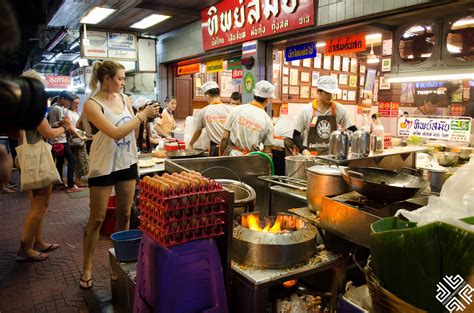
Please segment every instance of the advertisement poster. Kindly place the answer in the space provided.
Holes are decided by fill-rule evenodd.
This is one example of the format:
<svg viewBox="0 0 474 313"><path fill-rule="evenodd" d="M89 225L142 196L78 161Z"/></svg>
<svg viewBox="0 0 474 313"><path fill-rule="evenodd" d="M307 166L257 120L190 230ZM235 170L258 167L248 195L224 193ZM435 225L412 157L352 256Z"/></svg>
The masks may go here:
<svg viewBox="0 0 474 313"><path fill-rule="evenodd" d="M398 136L405 136L416 135L423 138L456 141L468 142L470 138L471 126L471 121L468 119L456 119L434 118L403 117L402 117L400 117L398 121Z"/></svg>

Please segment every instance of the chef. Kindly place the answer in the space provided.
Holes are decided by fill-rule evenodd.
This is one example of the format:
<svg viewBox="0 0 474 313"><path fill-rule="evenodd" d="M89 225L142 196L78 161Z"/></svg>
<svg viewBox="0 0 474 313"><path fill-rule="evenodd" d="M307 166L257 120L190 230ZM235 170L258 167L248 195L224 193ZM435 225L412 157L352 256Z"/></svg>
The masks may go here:
<svg viewBox="0 0 474 313"><path fill-rule="evenodd" d="M318 84L317 97L310 103L304 106L297 115L295 129L293 135L293 140L285 140L285 150L287 155L293 155L297 152L302 152L303 155L323 155L328 154L329 140L331 132L339 128L355 131L357 129L350 119L349 114L342 104L332 101L332 95L340 92L338 85L337 79L331 76L321 76L318 80ZM302 138L304 134L304 143Z"/></svg>
<svg viewBox="0 0 474 313"><path fill-rule="evenodd" d="M267 153L271 153L273 141L273 125L272 121L264 109L272 100L274 96L275 86L267 81L263 80L256 83L254 90L254 100L250 103L238 106L231 111L225 124L224 131L220 146L221 154L228 155L243 155L253 151L259 151L263 143L263 152Z"/></svg>
<svg viewBox="0 0 474 313"><path fill-rule="evenodd" d="M275 170L275 175L285 175L285 152L284 139L292 137L295 127L295 118L289 115L283 115L275 122L274 127L273 141L272 154Z"/></svg>
<svg viewBox="0 0 474 313"><path fill-rule="evenodd" d="M193 147L194 143L198 140L202 132L204 127L210 140L209 156L218 156L219 154L218 144L220 143L224 130L224 125L228 115L232 108L232 106L222 103L220 97L220 89L217 83L213 81L209 81L202 85L202 90L207 101L208 105L202 109L197 117L196 128L192 138L190 142L190 146Z"/></svg>

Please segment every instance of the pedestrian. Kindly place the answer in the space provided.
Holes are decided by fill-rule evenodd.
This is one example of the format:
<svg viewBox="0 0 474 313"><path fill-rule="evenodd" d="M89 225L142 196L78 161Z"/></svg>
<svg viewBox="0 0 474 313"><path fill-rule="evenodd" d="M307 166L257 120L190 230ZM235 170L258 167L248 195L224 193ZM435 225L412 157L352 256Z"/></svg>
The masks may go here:
<svg viewBox="0 0 474 313"><path fill-rule="evenodd" d="M42 235L43 219L45 213L48 207L51 196L52 188L52 184L43 187L43 188L28 190L28 197L31 204L23 225L20 241L20 247L17 253L17 261L42 261L48 258L47 252L60 248L59 244L49 243L44 240ZM26 138L28 144L36 144L45 138L47 139L56 138L66 134L67 131L74 129L69 118L66 115L55 129L51 127L45 117L36 129L26 130L24 138ZM42 80L38 73L34 71L28 71L22 75L37 79L42 82Z"/></svg>
<svg viewBox="0 0 474 313"><path fill-rule="evenodd" d="M228 117L224 127L224 133L220 145L221 155L243 155L253 151L259 151L262 144L263 146L263 152L271 154L273 142L273 123L264 108L271 103L271 101L274 96L275 86L268 81L262 80L255 85L254 92L254 100L248 104L239 106L232 110Z"/></svg>
<svg viewBox="0 0 474 313"><path fill-rule="evenodd" d="M88 182L90 190L90 213L84 236L84 255L83 272L80 279L80 288L89 289L93 287L92 272L92 259L98 241L100 228L104 219L108 201L114 187L116 198L116 222L115 229L119 231L129 229L130 213L135 192L136 181L138 177L138 170L137 166L138 158L136 142L134 132L144 120L155 118L158 114L158 105L149 105L135 116L128 98L120 93L125 84L125 67L116 61L106 61L93 63L90 85L92 95L84 104L84 122L89 125L93 136L93 140L89 157L89 165Z"/></svg>
<svg viewBox="0 0 474 313"><path fill-rule="evenodd" d="M241 98L241 94L238 92L233 92L231 95L230 100L230 104L233 105L240 105L242 100Z"/></svg>
<svg viewBox="0 0 474 313"><path fill-rule="evenodd" d="M63 172L64 160L67 160L67 181L65 185L67 186L66 192L68 193L81 191L84 190L74 184L74 174L76 163L75 159L68 142L67 141L67 134L62 134L56 138L52 138L50 141L53 148L53 154L56 159L56 166L61 178ZM58 97L58 101L51 106L48 115L48 121L52 127L56 127L60 126L63 120L75 97L76 96L67 90L63 90Z"/></svg>
<svg viewBox="0 0 474 313"><path fill-rule="evenodd" d="M82 182L82 178L86 176L88 172L89 168L89 164L88 155L86 149L86 142L90 139L86 136L85 132L77 128L77 124L79 119L78 109L80 104L80 99L77 95L72 102L70 109L68 111L68 115L70 118L75 131L74 133L70 132L67 137L69 145L73 154L75 158L76 163L74 175L75 179L75 184L79 187L85 187L88 185Z"/></svg>
<svg viewBox="0 0 474 313"><path fill-rule="evenodd" d="M193 147L195 143L199 138L204 127L210 140L209 156L219 156L219 151L218 146L222 138L224 130L224 125L228 115L232 108L231 106L223 104L220 97L220 89L217 83L213 81L209 81L202 85L202 90L208 103L209 104L202 109L197 117L196 128L190 142L190 146Z"/></svg>

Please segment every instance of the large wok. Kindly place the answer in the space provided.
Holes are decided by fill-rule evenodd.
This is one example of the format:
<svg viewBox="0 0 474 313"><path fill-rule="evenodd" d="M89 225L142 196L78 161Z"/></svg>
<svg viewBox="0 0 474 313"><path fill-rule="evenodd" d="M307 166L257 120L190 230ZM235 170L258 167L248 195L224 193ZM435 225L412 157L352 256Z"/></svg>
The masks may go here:
<svg viewBox="0 0 474 313"><path fill-rule="evenodd" d="M342 174L344 179L354 190L372 200L377 200L385 202L395 202L405 200L413 197L427 187L429 183L420 177L405 172L409 171L416 174L416 170L403 168L398 172L377 168L342 168Z"/></svg>

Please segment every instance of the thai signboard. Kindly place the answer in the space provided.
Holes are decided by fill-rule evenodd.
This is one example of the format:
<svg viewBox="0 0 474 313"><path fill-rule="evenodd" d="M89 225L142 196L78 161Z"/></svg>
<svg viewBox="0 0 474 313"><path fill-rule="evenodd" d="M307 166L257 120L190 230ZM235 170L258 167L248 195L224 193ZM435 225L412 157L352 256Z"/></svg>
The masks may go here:
<svg viewBox="0 0 474 313"><path fill-rule="evenodd" d="M127 33L121 33L97 31L87 31L88 44L86 46L81 39L81 55L83 58L94 59L111 59L135 61L137 58L137 39L135 34Z"/></svg>
<svg viewBox="0 0 474 313"><path fill-rule="evenodd" d="M361 34L339 37L331 39L326 41L325 52L326 55L330 55L345 54L351 52L366 51L366 34L361 32Z"/></svg>
<svg viewBox="0 0 474 313"><path fill-rule="evenodd" d="M297 60L316 57L316 47L314 42L310 43L308 43L287 47L285 50L285 58L287 62L295 60Z"/></svg>
<svg viewBox="0 0 474 313"><path fill-rule="evenodd" d="M201 16L203 43L204 50L214 49L242 42L261 38L280 33L315 25L315 13L313 0L267 0L263 1L259 0L224 0L217 4L201 11Z"/></svg>
<svg viewBox="0 0 474 313"><path fill-rule="evenodd" d="M206 62L206 73L210 73L223 71L224 69L224 63L223 59L218 59L220 60L217 60Z"/></svg>
<svg viewBox="0 0 474 313"><path fill-rule="evenodd" d="M178 76L181 75L185 75L192 74L200 72L200 63L193 63L195 64L191 64L180 66L178 66L177 71Z"/></svg>
<svg viewBox="0 0 474 313"><path fill-rule="evenodd" d="M431 118L405 117L400 117L398 123L398 136L405 136L416 135L423 138L468 142L470 138L471 126L472 128L470 119Z"/></svg>
<svg viewBox="0 0 474 313"><path fill-rule="evenodd" d="M71 83L71 77L69 76L58 76L46 75L45 78L47 88L55 88L62 89L60 88L66 89L70 87Z"/></svg>

